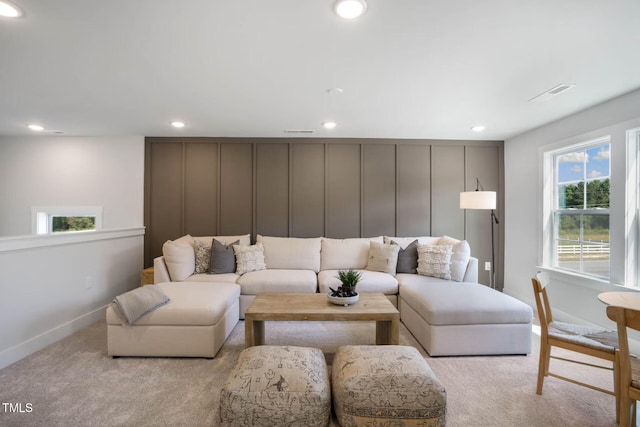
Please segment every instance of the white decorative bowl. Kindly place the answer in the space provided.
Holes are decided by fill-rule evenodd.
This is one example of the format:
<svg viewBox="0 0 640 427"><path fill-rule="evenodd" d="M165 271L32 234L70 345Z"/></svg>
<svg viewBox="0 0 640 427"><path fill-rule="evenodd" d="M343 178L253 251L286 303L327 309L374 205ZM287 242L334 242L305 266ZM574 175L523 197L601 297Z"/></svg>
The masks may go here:
<svg viewBox="0 0 640 427"><path fill-rule="evenodd" d="M357 293L355 296L347 297L340 297L332 296L329 294L327 295L329 302L338 305L346 306L351 305L357 302L359 298L359 296Z"/></svg>

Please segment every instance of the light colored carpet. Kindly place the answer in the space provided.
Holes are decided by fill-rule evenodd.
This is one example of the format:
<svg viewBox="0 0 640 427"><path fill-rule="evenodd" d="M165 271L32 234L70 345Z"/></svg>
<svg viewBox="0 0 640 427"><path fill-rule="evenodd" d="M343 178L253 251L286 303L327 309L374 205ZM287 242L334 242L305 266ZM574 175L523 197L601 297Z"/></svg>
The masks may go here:
<svg viewBox="0 0 640 427"><path fill-rule="evenodd" d="M244 322L239 323L215 359L125 358L112 359L106 356L106 323L99 322L0 371L0 403L32 403L31 413L7 413L0 404L0 426L217 426L219 389L244 346ZM538 336L534 335L534 354L528 356L452 357L430 358L402 325L401 344L415 346L424 354L433 370L447 390L448 400L447 426L545 426L615 426L614 397L551 378L546 379L543 396L535 395L538 355ZM374 344L376 327L371 322L280 322L266 324L266 343L321 347L330 363L338 346L346 344ZM565 374L578 375L598 385L611 388L612 377L609 371L583 367L576 368L563 362L552 361Z"/></svg>

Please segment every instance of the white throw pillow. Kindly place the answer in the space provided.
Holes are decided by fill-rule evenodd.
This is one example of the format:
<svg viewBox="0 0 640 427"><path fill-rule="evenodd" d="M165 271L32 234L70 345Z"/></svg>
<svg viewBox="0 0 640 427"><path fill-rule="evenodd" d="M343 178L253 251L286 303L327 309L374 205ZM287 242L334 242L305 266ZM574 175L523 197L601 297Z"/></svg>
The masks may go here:
<svg viewBox="0 0 640 427"><path fill-rule="evenodd" d="M195 266L195 256L192 236L187 235L173 241L169 240L163 244L163 253L164 259L171 281L182 281L194 274Z"/></svg>
<svg viewBox="0 0 640 427"><path fill-rule="evenodd" d="M400 246L396 244L386 244L375 242L370 242L369 257L368 263L366 269L370 271L375 271L387 273L395 276L399 250L400 250Z"/></svg>
<svg viewBox="0 0 640 427"><path fill-rule="evenodd" d="M380 236L373 238L350 238L344 239L322 238L321 247L321 270L359 269L365 269L368 263L369 247L371 241L383 243L383 238Z"/></svg>
<svg viewBox="0 0 640 427"><path fill-rule="evenodd" d="M448 245L418 245L418 263L417 274L449 280L451 279L451 272L450 267L452 251L452 246Z"/></svg>
<svg viewBox="0 0 640 427"><path fill-rule="evenodd" d="M321 238L301 238L279 237L271 237L258 235L256 240L263 245L264 249L265 262L268 269L290 269L311 270L317 273L320 269Z"/></svg>
<svg viewBox="0 0 640 427"><path fill-rule="evenodd" d="M445 235L438 240L438 245L452 245L451 268L451 280L462 282L466 273L470 257L470 246L466 240L459 240Z"/></svg>
<svg viewBox="0 0 640 427"><path fill-rule="evenodd" d="M234 252L236 259L236 274L241 275L248 272L264 270L266 269L263 244L258 243L255 245L247 246L233 245Z"/></svg>
<svg viewBox="0 0 640 427"><path fill-rule="evenodd" d="M435 245L439 243L440 237L421 236L419 237L394 237L384 236L384 243L387 244L395 243L400 245L401 249L404 249L414 241L417 240L419 245Z"/></svg>

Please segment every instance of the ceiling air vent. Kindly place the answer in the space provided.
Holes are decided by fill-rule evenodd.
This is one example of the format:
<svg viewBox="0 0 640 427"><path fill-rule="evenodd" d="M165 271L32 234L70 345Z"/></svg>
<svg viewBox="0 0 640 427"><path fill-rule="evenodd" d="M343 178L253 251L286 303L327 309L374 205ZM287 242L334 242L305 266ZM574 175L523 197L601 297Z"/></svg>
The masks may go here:
<svg viewBox="0 0 640 427"><path fill-rule="evenodd" d="M575 86L575 84L560 84L528 100L531 102L540 102L545 101L551 98L567 91Z"/></svg>
<svg viewBox="0 0 640 427"><path fill-rule="evenodd" d="M290 134L310 134L314 133L314 130L306 129L285 129L284 132Z"/></svg>

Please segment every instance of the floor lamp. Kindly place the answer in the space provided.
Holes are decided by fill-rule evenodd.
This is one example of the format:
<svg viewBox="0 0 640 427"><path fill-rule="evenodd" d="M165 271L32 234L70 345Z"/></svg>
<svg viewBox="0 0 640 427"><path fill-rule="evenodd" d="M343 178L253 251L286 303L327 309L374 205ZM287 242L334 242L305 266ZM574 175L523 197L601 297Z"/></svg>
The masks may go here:
<svg viewBox="0 0 640 427"><path fill-rule="evenodd" d="M497 196L495 191L485 191L476 177L476 190L463 192L460 193L460 209L490 210L491 232L491 242L492 252L490 285L494 290L496 286L495 279L495 253L494 230L494 223L499 225L499 221L495 213Z"/></svg>

